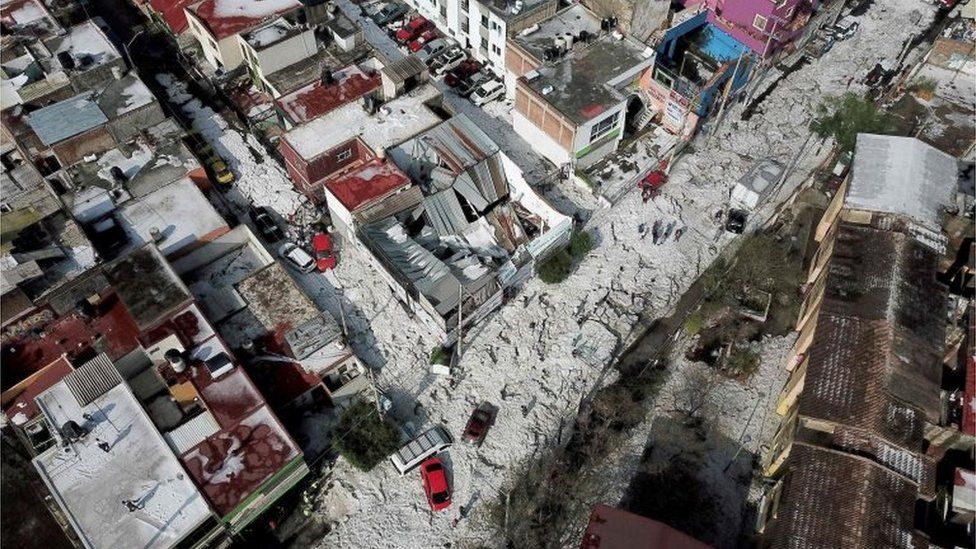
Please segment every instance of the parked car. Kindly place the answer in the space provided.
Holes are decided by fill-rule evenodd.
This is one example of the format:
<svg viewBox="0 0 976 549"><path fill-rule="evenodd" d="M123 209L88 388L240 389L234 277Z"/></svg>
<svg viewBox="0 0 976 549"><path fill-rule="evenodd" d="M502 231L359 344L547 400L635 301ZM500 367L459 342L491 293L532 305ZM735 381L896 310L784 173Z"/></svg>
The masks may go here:
<svg viewBox="0 0 976 549"><path fill-rule="evenodd" d="M431 23L425 18L421 16L417 16L411 20L396 32L396 38L401 44L405 44L415 39L428 30L432 29Z"/></svg>
<svg viewBox="0 0 976 549"><path fill-rule="evenodd" d="M411 52L418 52L428 43L437 39L437 33L434 29L429 29L425 31L408 45L408 50Z"/></svg>
<svg viewBox="0 0 976 549"><path fill-rule="evenodd" d="M493 409L486 403L480 406L473 411L466 425L462 434L462 440L467 443L475 445L480 445L483 441L488 431L494 420L494 416Z"/></svg>
<svg viewBox="0 0 976 549"><path fill-rule="evenodd" d="M457 87L461 82L464 79L479 72L481 68L481 64L474 60L468 60L461 63L454 69L448 72L444 80L445 84L450 87L453 88Z"/></svg>
<svg viewBox="0 0 976 549"><path fill-rule="evenodd" d="M436 76L441 76L463 63L467 58L464 52L459 48L452 48L427 60L431 72Z"/></svg>
<svg viewBox="0 0 976 549"><path fill-rule="evenodd" d="M386 25L406 15L409 9L403 4L392 2L384 5L377 11L371 17L376 24L382 26Z"/></svg>
<svg viewBox="0 0 976 549"><path fill-rule="evenodd" d="M268 210L263 207L252 207L249 213L250 218L255 225L259 233L264 239L270 243L278 242L284 238L284 234Z"/></svg>
<svg viewBox="0 0 976 549"><path fill-rule="evenodd" d="M438 426L430 429L408 442L390 457L391 462L402 477L404 475L430 457L448 448L453 442L449 434L442 428Z"/></svg>
<svg viewBox="0 0 976 549"><path fill-rule="evenodd" d="M504 85L496 79L490 79L478 86L471 95L471 99L474 104L480 106L488 103L500 97L504 94Z"/></svg>
<svg viewBox="0 0 976 549"><path fill-rule="evenodd" d="M215 182L221 187L229 187L235 180L235 176L224 161L218 157L219 158L213 158L209 163L210 171Z"/></svg>
<svg viewBox="0 0 976 549"><path fill-rule="evenodd" d="M435 457L431 457L424 461L420 466L422 485L429 504L433 511L440 511L450 506L451 502L451 490L447 480L446 472L443 465L440 460Z"/></svg>
<svg viewBox="0 0 976 549"><path fill-rule="evenodd" d="M441 38L426 43L416 54L418 58L426 63L429 59L445 50L452 45L452 42L445 38Z"/></svg>
<svg viewBox="0 0 976 549"><path fill-rule="evenodd" d="M312 239L312 247L317 267L319 271L323 272L335 268L337 261L336 257L334 253L332 240L329 234L322 232L314 235Z"/></svg>
<svg viewBox="0 0 976 549"><path fill-rule="evenodd" d="M490 74L485 71L481 72L478 72L463 79L457 86L457 93L463 97L468 97L486 80L490 78Z"/></svg>
<svg viewBox="0 0 976 549"><path fill-rule="evenodd" d="M294 243L288 242L280 247L278 251L279 256L297 269L304 273L309 273L315 270L316 266L315 260L309 254Z"/></svg>

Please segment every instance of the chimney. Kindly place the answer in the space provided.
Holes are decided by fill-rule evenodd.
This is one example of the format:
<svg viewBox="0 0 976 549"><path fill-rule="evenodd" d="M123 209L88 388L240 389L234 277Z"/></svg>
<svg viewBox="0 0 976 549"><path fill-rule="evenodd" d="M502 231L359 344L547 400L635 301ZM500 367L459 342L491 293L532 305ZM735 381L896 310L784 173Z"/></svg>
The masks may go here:
<svg viewBox="0 0 976 549"><path fill-rule="evenodd" d="M111 70L112 76L113 74L114 79L118 80L122 79L122 78L124 74L121 68L117 66L113 66Z"/></svg>
<svg viewBox="0 0 976 549"><path fill-rule="evenodd" d="M186 370L186 363L182 356L182 353L176 349L171 349L165 352L164 357L170 365L174 372L181 373Z"/></svg>

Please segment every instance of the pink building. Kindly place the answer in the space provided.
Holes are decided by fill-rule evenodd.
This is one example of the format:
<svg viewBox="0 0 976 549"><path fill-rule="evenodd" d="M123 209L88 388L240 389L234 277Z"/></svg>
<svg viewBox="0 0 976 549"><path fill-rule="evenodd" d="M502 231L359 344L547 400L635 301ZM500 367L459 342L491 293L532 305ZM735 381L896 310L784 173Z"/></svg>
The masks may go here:
<svg viewBox="0 0 976 549"><path fill-rule="evenodd" d="M815 0L689 0L684 4L689 7L703 3L708 11L708 21L729 34L734 38L761 56L765 57L781 49L790 43L802 33L814 10L821 3Z"/></svg>

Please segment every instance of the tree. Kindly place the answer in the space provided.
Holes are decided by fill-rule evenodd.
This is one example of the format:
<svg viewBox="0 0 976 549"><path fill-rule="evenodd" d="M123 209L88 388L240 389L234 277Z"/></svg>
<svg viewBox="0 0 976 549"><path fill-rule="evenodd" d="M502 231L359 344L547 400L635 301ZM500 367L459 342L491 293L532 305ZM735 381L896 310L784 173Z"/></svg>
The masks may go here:
<svg viewBox="0 0 976 549"><path fill-rule="evenodd" d="M897 130L894 117L878 108L873 102L848 92L840 96L827 97L817 108L817 117L812 121L810 129L821 138L832 137L842 152L853 151L858 133L889 134Z"/></svg>
<svg viewBox="0 0 976 549"><path fill-rule="evenodd" d="M336 450L353 465L363 471L370 470L399 448L399 430L388 420L380 416L376 409L371 403L360 399L343 411L332 434Z"/></svg>
<svg viewBox="0 0 976 549"><path fill-rule="evenodd" d="M713 369L700 365L693 365L682 373L682 377L673 395L674 403L674 410L683 415L686 425L701 425L710 421L716 413L716 405L713 393L720 383L719 375Z"/></svg>

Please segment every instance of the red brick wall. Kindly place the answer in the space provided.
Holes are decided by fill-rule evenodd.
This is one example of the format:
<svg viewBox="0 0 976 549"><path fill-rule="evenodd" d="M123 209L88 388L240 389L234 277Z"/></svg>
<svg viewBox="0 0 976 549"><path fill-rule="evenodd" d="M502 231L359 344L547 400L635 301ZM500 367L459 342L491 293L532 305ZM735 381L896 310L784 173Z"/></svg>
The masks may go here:
<svg viewBox="0 0 976 549"><path fill-rule="evenodd" d="M295 186L296 190L303 193L317 204L325 199L321 181L349 167L372 159L376 155L360 139L356 138L317 156L309 161L300 156L298 152L284 139L280 140L279 149L285 161L287 171ZM340 155L346 152L352 153L346 158L339 160Z"/></svg>

